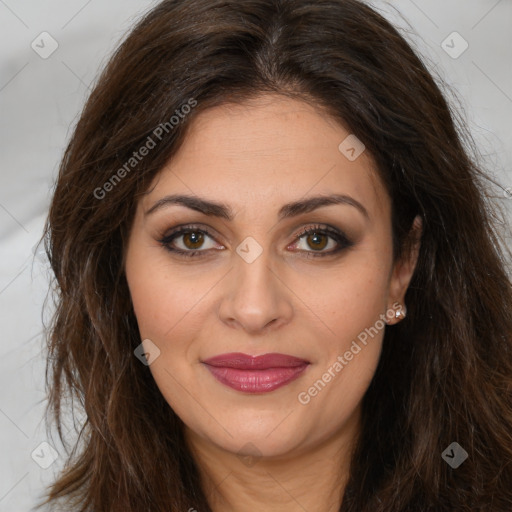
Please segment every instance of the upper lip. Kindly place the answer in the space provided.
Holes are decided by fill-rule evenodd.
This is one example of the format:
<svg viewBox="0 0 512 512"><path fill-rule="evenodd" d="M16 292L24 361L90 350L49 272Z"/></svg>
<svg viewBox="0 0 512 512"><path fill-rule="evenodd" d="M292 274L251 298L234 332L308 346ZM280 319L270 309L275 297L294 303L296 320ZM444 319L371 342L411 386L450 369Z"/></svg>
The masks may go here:
<svg viewBox="0 0 512 512"><path fill-rule="evenodd" d="M309 361L296 357L284 354L276 353L270 353L257 356L253 356L242 353L227 353L212 357L203 361L206 364L217 367L223 367L240 369L245 370L261 370L273 368L294 367L301 366L305 364L309 364Z"/></svg>

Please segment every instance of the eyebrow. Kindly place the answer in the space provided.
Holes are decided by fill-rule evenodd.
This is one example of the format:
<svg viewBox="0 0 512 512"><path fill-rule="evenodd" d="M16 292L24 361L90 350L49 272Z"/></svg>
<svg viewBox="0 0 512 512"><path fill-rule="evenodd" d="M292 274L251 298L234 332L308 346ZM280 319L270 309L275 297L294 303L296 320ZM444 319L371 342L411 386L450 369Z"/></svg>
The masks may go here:
<svg viewBox="0 0 512 512"><path fill-rule="evenodd" d="M218 217L232 222L234 215L232 208L225 204L212 201L195 196L175 194L166 196L157 201L150 209L145 212L145 216L172 205L180 205L199 212L205 215ZM282 206L278 213L278 221L311 212L320 207L332 205L349 205L355 207L367 219L369 219L369 215L365 207L359 202L350 196L338 194L316 196L288 203Z"/></svg>

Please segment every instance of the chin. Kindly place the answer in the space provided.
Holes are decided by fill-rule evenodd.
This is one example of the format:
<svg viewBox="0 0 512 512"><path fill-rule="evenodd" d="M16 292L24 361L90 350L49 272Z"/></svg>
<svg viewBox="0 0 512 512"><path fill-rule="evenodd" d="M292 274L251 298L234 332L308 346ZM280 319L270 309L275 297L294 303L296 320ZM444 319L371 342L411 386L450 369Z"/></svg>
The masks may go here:
<svg viewBox="0 0 512 512"><path fill-rule="evenodd" d="M267 457L280 457L292 452L295 452L311 438L301 427L288 419L286 414L282 415L271 413L264 419L261 414L255 415L251 418L249 414L245 416L245 421L241 422L238 420L236 425L228 421L226 431L220 427L214 431L201 431L201 429L194 431L199 435L223 450L242 456Z"/></svg>

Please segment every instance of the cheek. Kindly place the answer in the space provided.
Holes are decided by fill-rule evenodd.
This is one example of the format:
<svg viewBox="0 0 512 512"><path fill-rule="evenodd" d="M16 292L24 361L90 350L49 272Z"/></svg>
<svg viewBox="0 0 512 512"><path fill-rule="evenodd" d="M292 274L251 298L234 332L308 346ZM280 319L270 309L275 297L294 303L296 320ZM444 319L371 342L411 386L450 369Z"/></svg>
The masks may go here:
<svg viewBox="0 0 512 512"><path fill-rule="evenodd" d="M305 306L304 315L309 307L309 317L312 313L324 324L327 344L337 339L342 344L351 339L364 329L373 325L382 313L385 313L389 298L389 267L373 258L363 257L355 254L351 260L347 259L346 264L327 273L303 273L299 277L301 284L301 299Z"/></svg>
<svg viewBox="0 0 512 512"><path fill-rule="evenodd" d="M151 338L163 350L165 337L175 337L174 332L184 324L188 324L194 315L194 311L203 295L203 286L208 286L210 280L206 275L204 280L193 278L193 271L181 270L181 272L172 269L167 260L168 256L162 248L157 247L144 251L134 250L128 253L126 265L126 274L135 314L139 327L141 338Z"/></svg>
<svg viewBox="0 0 512 512"><path fill-rule="evenodd" d="M339 308L332 308L332 301L324 304L322 319L329 329L323 329L316 334L315 343L321 357L313 371L303 384L296 397L297 403L304 407L304 412L315 418L317 423L322 425L323 432L332 432L345 422L357 408L373 378L380 358L385 327L384 316L386 312L386 280L370 279L366 283L353 274L346 282L342 291L331 290L332 297L336 297Z"/></svg>
<svg viewBox="0 0 512 512"><path fill-rule="evenodd" d="M194 363L193 344L191 340L197 338L201 330L201 322L193 320L205 305L199 300L203 294L189 279L185 279L182 272L181 277L170 273L168 266L157 257L148 265L148 259L139 258L135 253L127 259L126 272L134 310L138 325L141 340L149 339L158 349L158 355L148 367L158 387L168 403L175 411L186 415L190 397L184 390L195 388L198 383L191 370L191 364Z"/></svg>
<svg viewBox="0 0 512 512"><path fill-rule="evenodd" d="M313 342L321 357L318 365L303 389L304 395L300 403L305 404L313 401L317 404L326 402L343 410L351 410L362 397L374 375L380 356L385 328L385 317L388 307L388 267L374 258L361 258L331 274L330 279L324 281L321 290L317 286L315 293L309 291L304 300L320 320L319 329L313 336ZM319 412L327 422L329 415Z"/></svg>

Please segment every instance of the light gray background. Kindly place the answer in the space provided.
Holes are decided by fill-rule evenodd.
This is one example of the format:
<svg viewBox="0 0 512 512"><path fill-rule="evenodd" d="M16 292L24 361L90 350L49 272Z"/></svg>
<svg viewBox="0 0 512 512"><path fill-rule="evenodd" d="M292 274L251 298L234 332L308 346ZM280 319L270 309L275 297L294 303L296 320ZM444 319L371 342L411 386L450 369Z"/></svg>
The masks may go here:
<svg viewBox="0 0 512 512"><path fill-rule="evenodd" d="M47 287L45 259L37 255L32 265L34 246L40 236L50 198L51 189L64 148L93 80L122 36L141 14L154 5L155 1L131 0L103 2L96 0L0 0L0 97L1 127L0 252L2 264L0 270L1 359L0 414L0 512L18 512L30 510L43 489L60 467L63 460L61 447L47 437L42 415L45 403L44 384L44 356L41 333L41 310ZM371 3L396 24L404 27L410 41L426 59L428 66L445 80L460 99L465 110L465 118L485 158L486 167L506 189L512 186L512 2L508 0L401 0L392 2L405 21L383 1L376 0ZM58 42L58 49L44 60L30 46L45 30ZM456 59L447 54L442 44L455 30L467 42L469 48ZM41 442L49 442L60 456L48 469L42 469L31 457L41 462L50 461L51 452ZM452 54L461 52L464 42L457 35L446 40ZM497 192L497 201L511 211L512 187L509 196L502 190Z"/></svg>

